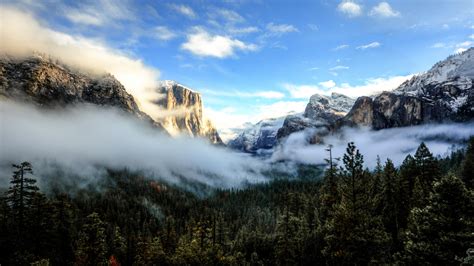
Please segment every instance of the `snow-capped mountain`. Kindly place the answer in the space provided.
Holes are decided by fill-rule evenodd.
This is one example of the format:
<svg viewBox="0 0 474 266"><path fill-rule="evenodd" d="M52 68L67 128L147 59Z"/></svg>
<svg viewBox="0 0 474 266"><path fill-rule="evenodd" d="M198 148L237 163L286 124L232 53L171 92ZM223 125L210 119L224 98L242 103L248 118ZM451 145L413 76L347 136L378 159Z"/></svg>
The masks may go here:
<svg viewBox="0 0 474 266"><path fill-rule="evenodd" d="M285 120L282 127L278 131L277 138L280 139L286 137L295 132L301 131L310 128L328 128L332 125L339 119L345 116L349 112L355 101L354 99L338 93L333 93L329 96L326 96L318 94L311 96L309 102L306 107L303 115L298 115L288 116Z"/></svg>
<svg viewBox="0 0 474 266"><path fill-rule="evenodd" d="M263 120L254 125L248 127L233 140L228 143L228 146L237 150L252 153L256 153L271 149L277 144L279 140L295 132L316 128L325 130L339 118L343 117L350 109L355 100L344 95L333 92L330 96L326 96L317 94L311 96L304 113L289 115L285 117Z"/></svg>
<svg viewBox="0 0 474 266"><path fill-rule="evenodd" d="M452 121L460 122L472 120L474 116L474 47L463 52L449 57L433 66L428 72L415 76L402 84L392 92L384 92L373 98L365 97L359 97L347 116L338 122L339 125L360 125L369 126L375 129L410 126L425 123Z"/></svg>
<svg viewBox="0 0 474 266"><path fill-rule="evenodd" d="M262 120L255 124L250 124L234 139L228 142L228 147L245 152L252 153L258 153L263 150L267 150L272 148L277 142L276 138L278 130L283 125L284 117Z"/></svg>
<svg viewBox="0 0 474 266"><path fill-rule="evenodd" d="M155 102L162 108L160 121L167 130L169 132L173 135L184 134L194 137L203 137L208 139L213 143L218 144L222 144L222 140L210 120L203 117L203 106L201 96L199 93L183 85L171 80L165 80L160 82L158 89L158 92L163 96Z"/></svg>

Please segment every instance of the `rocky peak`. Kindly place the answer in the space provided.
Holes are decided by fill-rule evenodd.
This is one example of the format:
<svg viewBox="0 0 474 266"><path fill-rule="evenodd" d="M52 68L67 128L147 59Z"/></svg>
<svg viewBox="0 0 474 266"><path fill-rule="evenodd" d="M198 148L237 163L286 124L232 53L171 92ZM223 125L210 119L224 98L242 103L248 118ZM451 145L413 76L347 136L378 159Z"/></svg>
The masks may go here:
<svg viewBox="0 0 474 266"><path fill-rule="evenodd" d="M474 116L474 48L471 48L464 52L453 55L442 61L435 64L428 72L415 76L402 84L392 92L383 92L370 100L365 97L358 99L349 113L339 124L359 125L370 126L375 129L408 126L431 122L455 121L459 122L472 120Z"/></svg>
<svg viewBox="0 0 474 266"><path fill-rule="evenodd" d="M278 130L283 124L284 117L279 118L275 118L262 120L255 124L248 124L246 128L233 140L229 141L228 146L234 149L250 153L259 153L263 150L268 150L272 148L276 144L277 140L277 134Z"/></svg>
<svg viewBox="0 0 474 266"><path fill-rule="evenodd" d="M354 103L354 99L341 94L333 93L329 96L317 94L311 96L309 102L306 107L304 114L305 117L316 120L321 120L327 123L334 123L336 119L341 117L345 115L350 109Z"/></svg>
<svg viewBox="0 0 474 266"><path fill-rule="evenodd" d="M40 55L36 55L20 59L4 55L0 57L0 95L4 97L19 100L32 102L44 106L52 107L83 103L87 103L105 106L112 106L141 119L148 121L161 129L161 124L156 123L147 115L139 110L139 108L132 95L127 92L122 84L111 75L107 74L98 76L85 73L67 67L56 61Z"/></svg>
<svg viewBox="0 0 474 266"><path fill-rule="evenodd" d="M333 93L329 96L317 94L311 96L309 102L306 107L303 115L294 115L286 117L282 127L278 131L277 136L278 140L284 138L295 132L311 129L318 128L318 132L325 132L339 119L345 116L353 105L355 101L354 99L338 93Z"/></svg>
<svg viewBox="0 0 474 266"><path fill-rule="evenodd" d="M216 130L210 121L203 117L203 104L200 94L185 86L174 81L168 80L161 81L157 91L163 96L155 102L155 103L163 109L161 121L165 128L172 134L186 134L193 137L204 137L208 139L213 143L221 144L222 142Z"/></svg>

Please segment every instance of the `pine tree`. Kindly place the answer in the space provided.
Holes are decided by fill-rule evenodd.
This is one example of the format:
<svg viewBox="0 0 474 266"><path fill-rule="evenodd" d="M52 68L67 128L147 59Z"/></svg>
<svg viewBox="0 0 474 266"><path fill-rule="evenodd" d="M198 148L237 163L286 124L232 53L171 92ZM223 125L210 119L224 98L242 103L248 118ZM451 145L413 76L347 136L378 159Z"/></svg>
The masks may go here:
<svg viewBox="0 0 474 266"><path fill-rule="evenodd" d="M27 178L28 174L33 174L32 165L28 162L24 162L19 165L14 164L12 165L14 169L12 180L10 182L11 186L7 192L6 201L10 206L12 210L13 220L16 226L16 230L20 239L23 239L23 235L27 213L30 206L32 200L36 193L39 189L35 184L36 180L32 178Z"/></svg>
<svg viewBox="0 0 474 266"><path fill-rule="evenodd" d="M76 259L76 265L107 265L108 262L107 257L107 249L105 229L105 225L102 221L97 213L92 213L87 216L86 220L79 233L77 242L76 247L75 255Z"/></svg>
<svg viewBox="0 0 474 266"><path fill-rule="evenodd" d="M392 241L392 251L396 249L399 246L398 235L400 227L398 219L399 207L399 202L398 197L399 195L397 183L398 175L393 162L388 158L384 167L383 172L382 212L382 217L386 229L390 234Z"/></svg>
<svg viewBox="0 0 474 266"><path fill-rule="evenodd" d="M405 258L409 264L425 263L435 265L457 265L456 259L464 257L466 250L471 246L474 241L474 205L474 196L472 191L468 191L461 180L450 173L434 185L433 192L430 196L427 206L420 208L414 208L411 212L409 222L409 229L406 234L404 243L405 249Z"/></svg>
<svg viewBox="0 0 474 266"><path fill-rule="evenodd" d="M369 190L371 177L369 172L363 170L363 157L353 143L349 143L343 158L344 165L343 172L340 179L339 188L341 195L341 201L335 208L334 217L325 226L326 237L325 238L327 244L323 251L328 263L332 265L347 264L364 264L382 262L387 254L387 249L388 237L383 228L381 218L377 216L373 216L374 209L373 199Z"/></svg>
<svg viewBox="0 0 474 266"><path fill-rule="evenodd" d="M323 184L320 190L320 194L319 198L320 202L320 220L324 221L329 218L332 214L334 209L335 204L337 204L340 199L337 184L338 175L337 164L334 159L332 155L332 145L329 145L327 149L325 150L329 152L329 158L325 159L327 164L328 164L328 168L325 172L324 177Z"/></svg>
<svg viewBox="0 0 474 266"><path fill-rule="evenodd" d="M472 136L469 140L468 149L467 147L465 158L462 164L461 173L461 177L463 181L468 189L473 190L474 188L474 136Z"/></svg>
<svg viewBox="0 0 474 266"><path fill-rule="evenodd" d="M414 157L416 166L417 175L416 177L419 181L423 189L424 194L422 200L426 200L429 196L429 194L432 190L433 182L439 180L441 173L439 165L437 161L427 147L423 141L419 146L416 152Z"/></svg>

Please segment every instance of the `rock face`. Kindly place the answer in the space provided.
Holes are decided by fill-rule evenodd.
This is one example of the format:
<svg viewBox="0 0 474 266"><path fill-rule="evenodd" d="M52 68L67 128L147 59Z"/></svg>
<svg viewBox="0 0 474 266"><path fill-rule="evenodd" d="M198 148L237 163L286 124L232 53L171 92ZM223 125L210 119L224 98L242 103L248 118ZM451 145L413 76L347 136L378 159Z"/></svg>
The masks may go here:
<svg viewBox="0 0 474 266"><path fill-rule="evenodd" d="M47 107L63 106L82 103L87 103L104 106L113 106L129 114L150 122L155 126L162 129L161 125L155 122L146 114L139 110L138 106L133 97L125 90L124 86L111 75L108 74L96 77L75 71L41 56L36 55L23 59L15 59L5 56L0 56L0 95L7 98L31 102Z"/></svg>
<svg viewBox="0 0 474 266"><path fill-rule="evenodd" d="M158 91L163 96L155 102L163 109L161 118L161 122L166 129L173 135L184 134L194 137L203 137L208 139L215 144L222 144L222 141L217 131L209 120L203 118L203 107L201 95L193 90L173 81L166 80L161 82Z"/></svg>
<svg viewBox="0 0 474 266"><path fill-rule="evenodd" d="M354 104L354 99L348 97L344 95L336 93L332 93L331 96L325 96L317 94L311 96L310 100L305 109L304 115L294 115L286 117L282 127L278 131L277 136L278 140L284 138L295 132L301 131L307 129L313 128L320 129L319 132L326 131L323 129L328 129L339 119L345 116Z"/></svg>
<svg viewBox="0 0 474 266"><path fill-rule="evenodd" d="M249 153L260 153L272 149L277 142L277 138L276 138L278 130L283 124L284 117L280 118L276 118L263 120L253 125L251 124L246 128L234 139L228 142L228 147L241 151Z"/></svg>
<svg viewBox="0 0 474 266"><path fill-rule="evenodd" d="M409 126L432 122L454 121L459 122L468 121L474 118L474 47L464 52L448 57L447 59L436 64L427 72L417 76L405 82L392 92L383 92L374 98L360 97L356 102L348 115L339 121L338 125L358 125L369 126L375 129Z"/></svg>

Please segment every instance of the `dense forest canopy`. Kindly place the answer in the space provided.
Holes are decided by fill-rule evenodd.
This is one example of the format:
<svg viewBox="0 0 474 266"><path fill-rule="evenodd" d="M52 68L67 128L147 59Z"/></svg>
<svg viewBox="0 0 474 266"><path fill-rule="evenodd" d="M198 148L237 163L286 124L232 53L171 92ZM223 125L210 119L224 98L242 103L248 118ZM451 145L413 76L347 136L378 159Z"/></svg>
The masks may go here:
<svg viewBox="0 0 474 266"><path fill-rule="evenodd" d="M433 265L472 265L474 261L474 136L465 150L459 150L444 158L435 158L425 144L421 143L414 155L408 155L400 167L396 167L389 158L385 163L378 160L375 169L369 171L365 166L363 157L354 143L349 143L346 152L340 161L328 157L325 172L313 167L301 167L298 179L275 178L270 182L232 189L219 189L207 188L206 196L198 195L176 186L148 179L139 174L126 171L109 171L100 188L84 188L73 194L52 187L46 194L37 187L33 167L28 161L14 166L9 189L4 193L0 205L0 265L257 265L365 265L370 264Z"/></svg>

